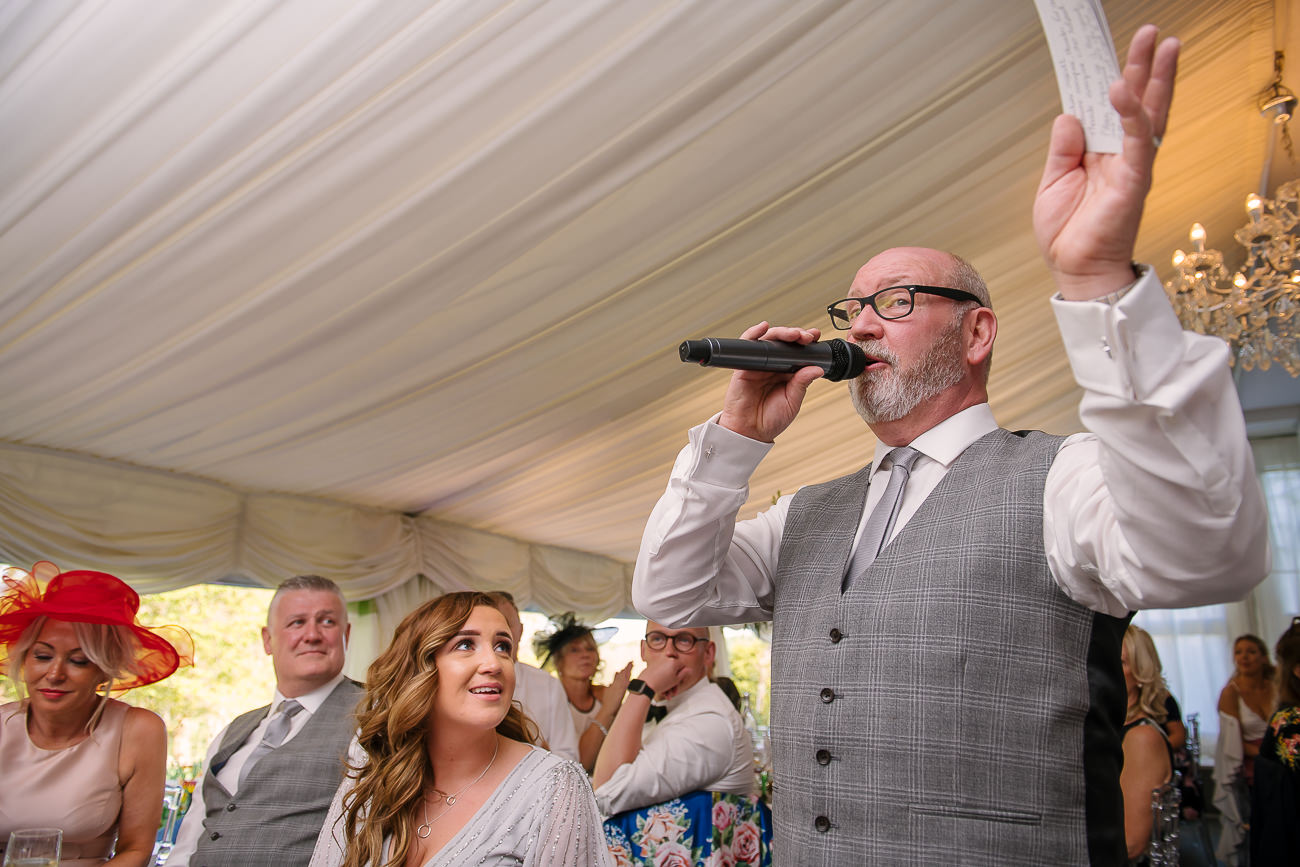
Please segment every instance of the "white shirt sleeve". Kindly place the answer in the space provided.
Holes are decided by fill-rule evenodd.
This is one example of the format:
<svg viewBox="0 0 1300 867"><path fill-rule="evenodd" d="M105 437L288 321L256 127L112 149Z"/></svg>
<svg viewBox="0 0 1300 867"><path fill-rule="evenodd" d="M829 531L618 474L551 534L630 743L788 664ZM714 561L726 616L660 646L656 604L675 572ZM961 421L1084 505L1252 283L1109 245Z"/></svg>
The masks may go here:
<svg viewBox="0 0 1300 867"><path fill-rule="evenodd" d="M212 763L213 758L228 730L228 726L222 729L212 741L205 755L203 770L196 782L189 807L183 817L175 843L166 861L167 867L188 867L189 861L196 849L198 840L203 831L206 811L203 795L203 786Z"/></svg>
<svg viewBox="0 0 1300 867"><path fill-rule="evenodd" d="M536 722L551 752L574 761L579 761L578 737L568 706L567 696L561 683L549 674L520 662L516 667L517 676L516 697L524 707L525 712Z"/></svg>
<svg viewBox="0 0 1300 867"><path fill-rule="evenodd" d="M731 727L723 714L708 710L701 710L675 722L670 714L653 735L644 737L642 747L633 761L619 766L610 778L596 790L596 802L605 816L662 802L708 786L726 774L735 751Z"/></svg>
<svg viewBox="0 0 1300 867"><path fill-rule="evenodd" d="M1067 439L1051 469L1045 489L1044 536L1051 572L1067 595L1095 610L1119 616L1130 610L1197 606L1240 599L1269 573L1267 513L1229 369L1227 346L1221 340L1183 331L1151 268L1116 303L1052 301L1076 380L1084 389L1079 415L1090 433Z"/></svg>
<svg viewBox="0 0 1300 867"><path fill-rule="evenodd" d="M718 625L768 620L772 612L775 568L790 496L781 497L775 505L753 519L737 523L735 516L748 497L748 478L772 446L737 434L711 420L690 430L688 443L678 455L667 489L649 517L635 568L632 595L635 609L661 624L676 629L688 620L694 625Z"/></svg>

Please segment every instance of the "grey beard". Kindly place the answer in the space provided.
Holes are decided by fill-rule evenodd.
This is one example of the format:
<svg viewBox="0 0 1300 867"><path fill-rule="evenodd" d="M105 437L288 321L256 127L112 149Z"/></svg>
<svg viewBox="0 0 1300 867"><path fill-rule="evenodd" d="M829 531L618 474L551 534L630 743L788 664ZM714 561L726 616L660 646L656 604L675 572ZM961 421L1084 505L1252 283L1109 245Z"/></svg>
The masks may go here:
<svg viewBox="0 0 1300 867"><path fill-rule="evenodd" d="M959 324L942 334L924 358L911 369L899 369L895 355L874 341L859 344L868 355L889 363L889 369L864 373L852 382L850 390L853 407L868 424L896 421L906 416L921 403L931 399L960 382L966 373L962 360L961 329Z"/></svg>

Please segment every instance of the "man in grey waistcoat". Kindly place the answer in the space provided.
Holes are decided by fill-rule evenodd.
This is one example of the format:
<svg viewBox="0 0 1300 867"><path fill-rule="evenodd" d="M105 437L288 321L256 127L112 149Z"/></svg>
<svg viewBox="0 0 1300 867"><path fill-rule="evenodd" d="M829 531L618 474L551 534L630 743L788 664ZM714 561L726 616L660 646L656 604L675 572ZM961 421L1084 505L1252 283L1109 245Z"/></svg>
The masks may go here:
<svg viewBox="0 0 1300 867"><path fill-rule="evenodd" d="M335 582L315 575L290 577L278 587L269 605L267 625L262 629L262 643L275 668L276 686L271 703L237 717L214 739L168 864L199 867L275 865L306 865L333 795L343 777L345 753L356 728L354 712L363 688L342 674L350 628L344 599Z"/></svg>
<svg viewBox="0 0 1300 867"><path fill-rule="evenodd" d="M1121 154L1086 153L1079 121L1058 117L1034 208L1034 228L1057 287L1054 308L1082 399L1080 415L1088 432L1066 438L998 428L988 405L986 383L997 322L983 281L970 265L950 253L910 247L887 250L865 264L830 317L869 357L867 371L849 385L853 403L878 440L872 464L852 475L802 489L752 520L734 522L754 467L794 418L818 368L788 374L734 373L719 415L693 430L645 532L634 578L633 603L646 616L670 626L772 620L772 727L775 765L774 862L784 866L861 864L1122 865L1126 859L1119 774L1126 697L1119 642L1135 609L1198 605L1240 598L1268 572L1266 515L1223 342L1183 332L1152 269L1131 264L1135 239L1172 93L1178 46L1148 26L1135 35L1123 76L1110 90L1125 131ZM759 324L743 337L809 343L819 331Z"/></svg>

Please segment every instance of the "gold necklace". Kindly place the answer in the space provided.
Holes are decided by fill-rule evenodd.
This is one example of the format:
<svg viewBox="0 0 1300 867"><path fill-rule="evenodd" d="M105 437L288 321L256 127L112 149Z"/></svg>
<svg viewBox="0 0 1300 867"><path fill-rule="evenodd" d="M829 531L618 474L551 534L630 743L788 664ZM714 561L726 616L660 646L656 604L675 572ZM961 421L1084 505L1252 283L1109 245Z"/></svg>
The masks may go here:
<svg viewBox="0 0 1300 867"><path fill-rule="evenodd" d="M417 827L417 836L422 839L427 838L431 832L431 825L448 812L456 803L458 798L483 778L492 767L499 751L500 739L498 736L495 743L493 755L481 773L472 781L453 794L446 794L435 788L434 793L436 799L445 801L447 807L430 821L427 811L428 799L423 799L423 816L425 821Z"/></svg>

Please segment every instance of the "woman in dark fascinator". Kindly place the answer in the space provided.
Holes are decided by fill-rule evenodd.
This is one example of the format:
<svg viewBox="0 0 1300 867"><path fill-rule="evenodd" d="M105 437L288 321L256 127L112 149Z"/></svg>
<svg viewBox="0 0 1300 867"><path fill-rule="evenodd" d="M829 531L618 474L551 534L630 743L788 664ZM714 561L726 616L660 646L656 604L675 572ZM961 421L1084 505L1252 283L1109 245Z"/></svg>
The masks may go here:
<svg viewBox="0 0 1300 867"><path fill-rule="evenodd" d="M552 631L538 633L534 638L534 650L543 667L550 665L565 688L579 741L579 752L583 766L590 773L608 730L622 702L631 674L631 662L616 674L608 686L592 682L600 665L597 637L608 637L614 630L599 630L578 621L574 613L568 612L551 619Z"/></svg>

